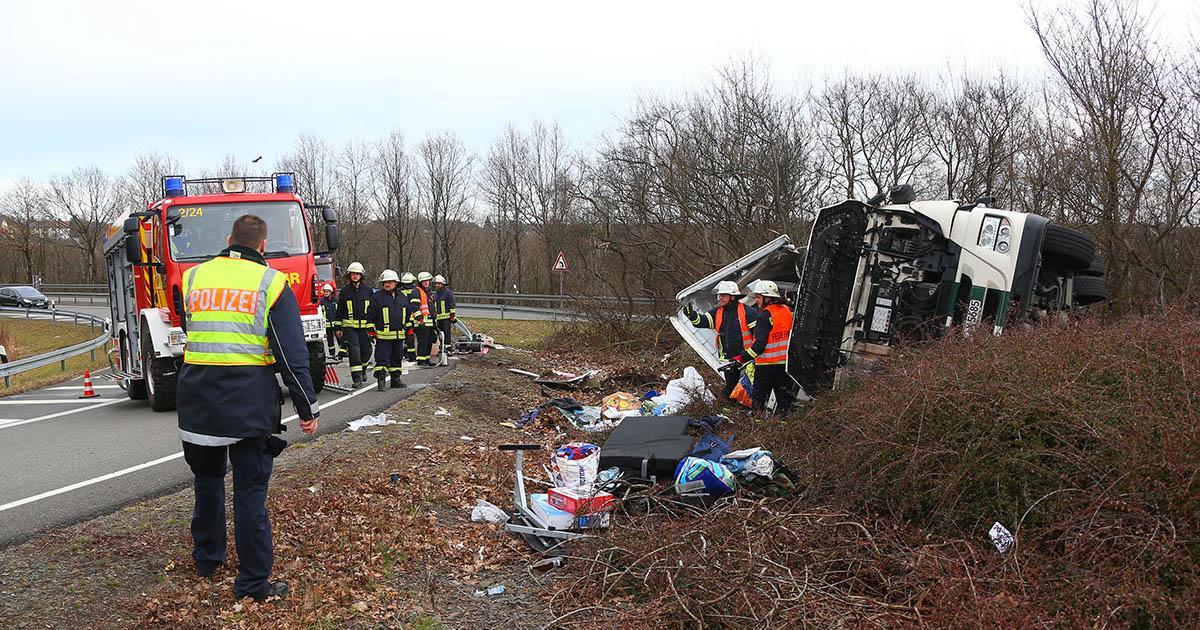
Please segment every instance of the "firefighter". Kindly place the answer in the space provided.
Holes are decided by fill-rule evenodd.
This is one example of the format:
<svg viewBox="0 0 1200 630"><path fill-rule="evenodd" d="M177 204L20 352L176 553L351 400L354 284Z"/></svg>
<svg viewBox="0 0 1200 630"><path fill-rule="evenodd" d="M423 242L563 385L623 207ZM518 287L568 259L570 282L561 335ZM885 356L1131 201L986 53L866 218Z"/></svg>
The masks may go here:
<svg viewBox="0 0 1200 630"><path fill-rule="evenodd" d="M713 291L717 296L718 304L714 309L700 314L689 303L684 309L684 314L695 327L712 329L717 332L716 345L719 361L729 364L723 371L725 379L725 397L729 398L736 387L740 376L738 368L746 361L745 351L753 345L754 339L752 332L759 314L758 310L739 301L743 294L735 281L720 281Z"/></svg>
<svg viewBox="0 0 1200 630"><path fill-rule="evenodd" d="M194 509L191 524L196 570L201 576L210 577L226 559L225 475L227 459L233 470L234 534L240 570L233 586L235 596L259 600L288 594L287 583L269 581L273 564L272 537L266 502L274 458L286 443L273 435L282 431L282 393L275 378L278 371L287 387L305 433L314 434L318 426L319 408L313 386L298 304L284 274L268 267L263 259L268 225L255 215L243 215L234 222L227 247L214 258L186 271L183 276L184 324L188 336L183 363L178 374L177 402L178 424L185 459L194 476Z"/></svg>
<svg viewBox="0 0 1200 630"><path fill-rule="evenodd" d="M344 341L348 355L353 389L361 388L366 382L366 365L369 361L371 349L369 314L370 297L373 290L362 283L364 269L360 262L352 262L347 270L348 283L341 290L336 304L339 317L336 336Z"/></svg>
<svg viewBox="0 0 1200 630"><path fill-rule="evenodd" d="M432 297L434 306L436 329L441 335L439 353L447 353L451 345L452 330L456 317L456 303L453 291L448 288L446 280L443 275L437 275L432 279L433 291Z"/></svg>
<svg viewBox="0 0 1200 630"><path fill-rule="evenodd" d="M322 296L320 301L320 305L325 321L327 346L331 356L335 359L339 358L341 351L335 330L337 323L337 301L333 295L333 286L326 282L322 287Z"/></svg>
<svg viewBox="0 0 1200 630"><path fill-rule="evenodd" d="M391 388L402 388L406 386L401 382L404 351L404 342L413 324L410 298L397 290L399 276L392 269L384 269L379 279L382 289L374 293L371 298L370 316L376 338L374 374L377 380L377 391L381 392L387 390L389 374Z"/></svg>
<svg viewBox="0 0 1200 630"><path fill-rule="evenodd" d="M417 365L429 367L434 366L431 357L433 340L436 334L434 317L432 312L430 288L432 276L429 272L423 271L417 275L417 288L420 312L420 318L416 324L417 340Z"/></svg>
<svg viewBox="0 0 1200 630"><path fill-rule="evenodd" d="M754 344L743 356L745 360L754 360L753 398L754 408L760 410L764 409L771 392L775 393L776 400L775 413L786 414L792 403L792 382L786 368L793 317L792 311L784 304L776 283L769 280L756 280L751 289L759 313L754 328Z"/></svg>
<svg viewBox="0 0 1200 630"><path fill-rule="evenodd" d="M406 272L401 275L399 291L409 299L413 304L412 311L414 319L419 311L419 293L416 289L416 277L410 272ZM411 364L416 364L417 348L417 338L415 334L410 334L406 336L404 346L404 359Z"/></svg>

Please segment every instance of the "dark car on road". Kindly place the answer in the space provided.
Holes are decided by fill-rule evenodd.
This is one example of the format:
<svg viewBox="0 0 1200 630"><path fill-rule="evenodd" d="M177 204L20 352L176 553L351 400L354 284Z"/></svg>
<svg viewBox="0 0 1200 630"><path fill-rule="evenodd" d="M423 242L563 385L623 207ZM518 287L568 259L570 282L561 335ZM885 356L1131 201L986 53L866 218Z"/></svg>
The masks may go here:
<svg viewBox="0 0 1200 630"><path fill-rule="evenodd" d="M0 288L0 306L45 308L49 308L52 302L43 294L32 286L17 286L15 287L6 287Z"/></svg>

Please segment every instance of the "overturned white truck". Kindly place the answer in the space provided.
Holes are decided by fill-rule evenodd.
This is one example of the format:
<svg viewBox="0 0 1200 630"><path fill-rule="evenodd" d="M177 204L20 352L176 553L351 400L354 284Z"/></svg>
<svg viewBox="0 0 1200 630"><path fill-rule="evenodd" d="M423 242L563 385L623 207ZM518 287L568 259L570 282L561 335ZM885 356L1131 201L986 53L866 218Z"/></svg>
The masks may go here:
<svg viewBox="0 0 1200 630"><path fill-rule="evenodd" d="M845 369L868 364L887 354L902 341L934 338L951 327L973 328L987 324L997 334L1012 323L1087 306L1105 299L1103 260L1089 236L1036 215L991 208L989 197L966 203L948 200L914 201L910 186L899 186L866 202L850 200L819 210L806 249L795 246L785 234L677 293L681 311L671 320L681 335L715 370L719 366L713 330L694 328L682 314L682 306L688 304L699 310L715 307L714 287L722 280L733 280L743 287L755 279L775 280L794 314L787 371L805 392L831 387Z"/></svg>

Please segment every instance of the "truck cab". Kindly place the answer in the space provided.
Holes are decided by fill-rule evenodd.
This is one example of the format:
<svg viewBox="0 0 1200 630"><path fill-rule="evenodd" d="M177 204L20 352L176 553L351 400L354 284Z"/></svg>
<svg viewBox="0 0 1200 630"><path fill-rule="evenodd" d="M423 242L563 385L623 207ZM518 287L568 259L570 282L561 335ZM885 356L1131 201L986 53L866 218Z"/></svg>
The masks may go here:
<svg viewBox="0 0 1200 630"><path fill-rule="evenodd" d="M818 210L806 248L797 245L785 234L677 293L681 309L671 321L679 333L713 369L719 369L714 331L694 328L682 314L685 304L701 311L715 307L714 286L729 279L744 289L754 280L774 280L794 316L786 364L799 398L828 387L891 354L902 343L938 338L951 330L987 330L996 335L1015 323L1055 317L1105 300L1102 259L1089 236L1036 215L992 207L994 200L985 196L970 202L955 200L914 200L911 187L904 185L866 201L849 200Z"/></svg>
<svg viewBox="0 0 1200 630"><path fill-rule="evenodd" d="M185 271L216 256L225 247L234 220L251 213L267 222L266 263L284 275L298 302L316 391L323 389L325 372L324 321L319 302L318 259L329 260L338 243L336 217L330 209L322 208L327 251L318 252L303 200L295 194L294 177L289 173L277 173L269 177L240 177L193 179L172 175L163 179L163 198L142 211L128 213L110 228L105 246L113 327L114 368L131 399L148 399L155 410L169 410L175 407L175 379L187 339L183 324L182 278Z"/></svg>

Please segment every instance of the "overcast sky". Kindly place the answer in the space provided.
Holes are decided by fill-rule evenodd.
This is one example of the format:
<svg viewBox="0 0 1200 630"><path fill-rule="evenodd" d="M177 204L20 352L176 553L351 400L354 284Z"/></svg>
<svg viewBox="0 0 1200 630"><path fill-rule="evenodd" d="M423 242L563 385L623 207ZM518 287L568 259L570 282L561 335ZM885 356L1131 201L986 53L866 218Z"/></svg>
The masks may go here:
<svg viewBox="0 0 1200 630"><path fill-rule="evenodd" d="M269 165L289 150L300 132L312 132L336 143L352 138L371 139L398 128L414 141L432 131L452 128L481 153L509 120L522 126L535 119L558 120L573 139L584 145L614 127L639 93L679 93L702 84L723 63L750 55L769 61L775 81L786 90L845 70L942 72L951 67L989 72L1001 68L1036 78L1044 70L1020 0L867 0L762 2L738 1L468 2L280 2L263 0L174 2L58 1L3 1L0 17L0 188L23 176L41 178L91 163L114 173L123 172L136 154L156 150L172 154L193 170L215 165L228 153L247 160L262 154ZM1161 0L1154 11L1159 25L1174 32L1200 15L1199 2Z"/></svg>

